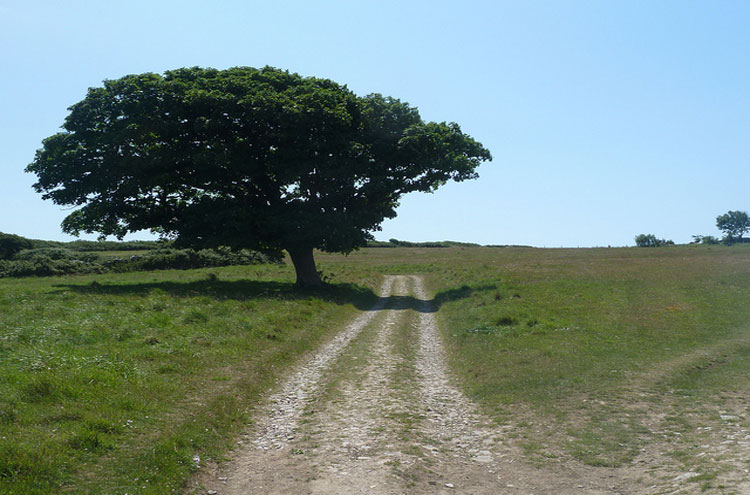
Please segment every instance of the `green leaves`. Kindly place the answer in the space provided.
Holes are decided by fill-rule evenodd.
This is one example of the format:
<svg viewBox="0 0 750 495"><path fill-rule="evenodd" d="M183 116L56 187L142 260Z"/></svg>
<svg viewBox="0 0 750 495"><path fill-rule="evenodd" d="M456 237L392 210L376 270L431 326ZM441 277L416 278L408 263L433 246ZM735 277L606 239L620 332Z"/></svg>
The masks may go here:
<svg viewBox="0 0 750 495"><path fill-rule="evenodd" d="M728 212L717 217L716 227L725 233L728 241L730 241L741 238L743 234L750 230L750 219L745 211L728 211Z"/></svg>
<svg viewBox="0 0 750 495"><path fill-rule="evenodd" d="M399 100L375 94L360 98L335 81L298 75L270 67L260 69L241 67L225 70L184 68L160 74L147 73L106 81L103 87L90 89L85 99L71 107L62 132L47 139L27 169L39 177L34 189L58 204L82 206L63 221L63 229L71 233L90 232L119 236L146 228L177 239L181 244L199 247L227 246L277 250L304 246L333 251L349 251L363 245L384 219L393 217L400 196L412 191L433 191L447 181L476 178L475 167L491 158L490 153L453 123L423 123L416 109Z"/></svg>

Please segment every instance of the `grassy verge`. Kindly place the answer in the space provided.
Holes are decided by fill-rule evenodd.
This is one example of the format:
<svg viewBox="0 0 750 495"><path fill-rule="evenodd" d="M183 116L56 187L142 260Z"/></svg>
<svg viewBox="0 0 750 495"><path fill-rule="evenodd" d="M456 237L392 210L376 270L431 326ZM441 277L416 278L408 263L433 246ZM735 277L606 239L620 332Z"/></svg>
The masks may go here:
<svg viewBox="0 0 750 495"><path fill-rule="evenodd" d="M219 456L226 450L236 429L246 421L258 396L299 355L316 347L361 308L369 306L375 297L370 289L342 282L318 292L295 292L291 267L266 265L201 270L0 281L0 427L0 493L32 494L71 491L78 493L178 493L186 476L208 458Z"/></svg>

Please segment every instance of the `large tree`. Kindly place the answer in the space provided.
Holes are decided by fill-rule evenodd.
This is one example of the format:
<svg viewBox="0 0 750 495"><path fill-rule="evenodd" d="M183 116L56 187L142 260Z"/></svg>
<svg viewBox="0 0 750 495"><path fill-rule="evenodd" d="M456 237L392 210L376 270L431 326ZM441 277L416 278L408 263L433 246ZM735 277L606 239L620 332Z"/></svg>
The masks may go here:
<svg viewBox="0 0 750 495"><path fill-rule="evenodd" d="M741 240L743 234L750 231L750 218L746 212L742 211L728 211L727 213L718 216L716 220L717 228L725 233L727 242L732 242L737 240Z"/></svg>
<svg viewBox="0 0 750 495"><path fill-rule="evenodd" d="M475 168L492 155L454 123L423 122L416 108L398 100L376 94L359 97L346 87L327 79L307 77L270 67L259 69L242 67L225 70L186 68L160 74L148 73L104 81L103 87L89 89L86 98L71 107L61 132L46 139L27 170L39 176L33 188L58 204L78 207L62 221L63 231L77 235L83 232L121 237L147 228L184 246L249 248L271 252L288 251L296 270L298 285L320 285L312 249L345 253L364 245L385 218L394 218L401 195L414 191L431 192L449 180L461 181L477 177Z"/></svg>

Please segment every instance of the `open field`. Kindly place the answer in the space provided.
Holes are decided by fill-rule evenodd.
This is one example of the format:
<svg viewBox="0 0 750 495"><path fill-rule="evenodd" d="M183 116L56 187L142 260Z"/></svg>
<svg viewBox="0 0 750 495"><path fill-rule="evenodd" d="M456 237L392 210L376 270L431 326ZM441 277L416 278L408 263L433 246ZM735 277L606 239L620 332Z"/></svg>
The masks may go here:
<svg viewBox="0 0 750 495"><path fill-rule="evenodd" d="M236 428L245 422L258 394L270 385L277 373L303 352L313 348L374 299L370 291L343 284L316 294L295 292L289 266L248 266L186 271L174 271L54 278L3 280L0 289L0 493L56 493L68 490L78 493L176 493L185 477L205 458L226 449Z"/></svg>
<svg viewBox="0 0 750 495"><path fill-rule="evenodd" d="M433 290L451 363L465 392L501 424L514 425L513 434L529 460L546 466L576 461L593 466L640 469L652 483L662 483L676 477L694 487L732 493L736 481L748 478L750 466L750 395L750 249L746 246L682 246L662 249L502 249L412 250L399 258L409 264L396 263L391 255L373 249L353 255L351 260L390 273L423 273ZM335 272L336 258L322 265Z"/></svg>
<svg viewBox="0 0 750 495"><path fill-rule="evenodd" d="M334 285L320 293L294 292L292 266L259 266L0 281L0 492L19 493L179 493L186 477L209 458L220 459L236 441L261 395L299 356L320 346L376 300L375 292L385 274L420 274L430 292L451 367L461 388L522 452L526 464L552 470L572 465L624 475L669 493L675 483L685 490L737 493L748 468L748 392L750 385L750 246L681 246L655 249L612 249L394 248L366 249L348 256L318 254L319 267ZM394 365L394 373L408 374L416 340L401 329L394 334L406 368Z"/></svg>

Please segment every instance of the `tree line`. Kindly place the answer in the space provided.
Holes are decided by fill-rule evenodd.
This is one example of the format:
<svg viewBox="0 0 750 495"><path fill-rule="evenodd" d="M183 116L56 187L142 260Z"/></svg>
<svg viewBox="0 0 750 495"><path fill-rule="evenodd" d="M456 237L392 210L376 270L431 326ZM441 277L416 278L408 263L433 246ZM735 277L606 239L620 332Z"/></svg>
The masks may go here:
<svg viewBox="0 0 750 495"><path fill-rule="evenodd" d="M750 242L750 240L742 236L750 230L750 217L747 212L737 210L731 211L716 217L716 227L724 233L723 239L719 239L714 236L706 235L693 235L693 240L692 244L716 244L723 243L728 245L736 243ZM636 246L641 247L656 247L668 245L674 245L674 241L657 238L654 234L640 234L635 237Z"/></svg>

